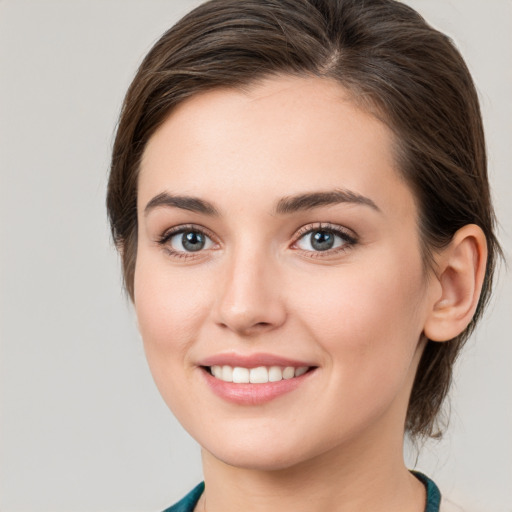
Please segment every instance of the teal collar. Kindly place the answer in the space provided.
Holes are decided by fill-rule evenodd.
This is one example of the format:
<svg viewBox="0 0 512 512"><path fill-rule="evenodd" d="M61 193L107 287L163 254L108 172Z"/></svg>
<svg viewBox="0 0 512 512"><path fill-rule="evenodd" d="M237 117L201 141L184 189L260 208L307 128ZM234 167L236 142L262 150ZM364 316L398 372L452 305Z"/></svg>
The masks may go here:
<svg viewBox="0 0 512 512"><path fill-rule="evenodd" d="M435 483L425 475L416 471L411 471L412 474L425 485L427 497L425 512L439 512L441 497L440 491ZM201 482L188 494L179 502L163 511L164 512L193 512L193 511L203 492L205 487L204 482Z"/></svg>

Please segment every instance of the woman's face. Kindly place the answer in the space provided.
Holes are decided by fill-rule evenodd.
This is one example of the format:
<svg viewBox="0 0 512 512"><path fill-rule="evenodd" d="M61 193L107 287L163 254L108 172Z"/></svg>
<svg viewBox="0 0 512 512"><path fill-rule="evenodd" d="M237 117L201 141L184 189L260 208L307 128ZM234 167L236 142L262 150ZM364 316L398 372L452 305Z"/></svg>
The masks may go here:
<svg viewBox="0 0 512 512"><path fill-rule="evenodd" d="M150 368L162 396L182 424L208 453L234 466L270 469L285 468L323 454L341 452L366 439L383 439L385 443L401 443L408 397L422 348L419 342L432 300L431 285L425 275L420 254L415 201L411 191L398 174L393 157L391 133L382 123L355 107L342 87L322 78L271 78L245 91L222 89L198 95L179 105L149 141L142 161L138 193L138 241L134 302Z"/></svg>

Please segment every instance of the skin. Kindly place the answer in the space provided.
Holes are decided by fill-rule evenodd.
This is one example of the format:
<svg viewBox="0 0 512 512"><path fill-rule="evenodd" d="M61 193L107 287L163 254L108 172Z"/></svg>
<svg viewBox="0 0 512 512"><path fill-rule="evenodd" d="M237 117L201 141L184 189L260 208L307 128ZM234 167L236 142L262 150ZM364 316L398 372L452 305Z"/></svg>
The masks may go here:
<svg viewBox="0 0 512 512"><path fill-rule="evenodd" d="M425 329L439 329L439 319L454 327L441 313L461 297L459 283L427 274L422 263L417 223L418 213L412 192L398 174L393 156L393 136L384 124L356 107L339 84L320 78L274 77L243 91L220 89L195 96L179 105L148 142L141 166L138 195L138 241L134 302L149 365L161 395L182 424L202 447L206 490L197 508L208 512L239 510L423 511L425 489L405 468L402 455L403 428L409 395L422 350ZM202 359L221 353L249 354L266 353L306 361L317 368L297 389L262 405L231 404L211 392L198 365ZM358 202L329 204L290 213L276 212L277 203L288 196L344 189L370 200L375 206ZM169 229L184 225L204 230L209 236L205 249L188 254L180 244L181 235L158 243ZM207 200L217 211L217 216L165 204L147 208L152 199L163 193ZM305 231L323 228L326 223L351 235L337 238L338 249L315 251ZM471 231L457 255L475 262L475 234ZM445 295L443 284L453 293Z"/></svg>

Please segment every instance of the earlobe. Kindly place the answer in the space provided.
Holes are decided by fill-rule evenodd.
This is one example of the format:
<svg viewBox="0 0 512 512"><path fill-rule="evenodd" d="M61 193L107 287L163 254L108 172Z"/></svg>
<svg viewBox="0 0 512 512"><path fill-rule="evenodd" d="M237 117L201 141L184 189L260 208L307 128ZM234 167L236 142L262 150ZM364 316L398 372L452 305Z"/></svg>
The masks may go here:
<svg viewBox="0 0 512 512"><path fill-rule="evenodd" d="M437 260L436 284L441 287L441 296L434 300L424 327L424 334L429 339L440 342L449 340L460 334L470 322L476 309L484 280L487 257L487 246L485 234L479 226L472 224L463 227L457 231L449 245L439 253Z"/></svg>

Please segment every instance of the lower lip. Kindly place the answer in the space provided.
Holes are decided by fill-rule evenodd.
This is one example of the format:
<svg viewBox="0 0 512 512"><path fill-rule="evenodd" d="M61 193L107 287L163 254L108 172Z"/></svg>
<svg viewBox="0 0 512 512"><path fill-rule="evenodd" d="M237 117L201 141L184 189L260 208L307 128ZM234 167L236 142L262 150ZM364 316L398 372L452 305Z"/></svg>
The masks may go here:
<svg viewBox="0 0 512 512"><path fill-rule="evenodd" d="M219 397L229 402L241 405L261 405L290 392L294 390L308 380L315 371L311 370L301 376L288 379L284 379L280 381L257 384L245 383L241 384L223 381L214 377L205 369L201 367L201 371L210 389Z"/></svg>

